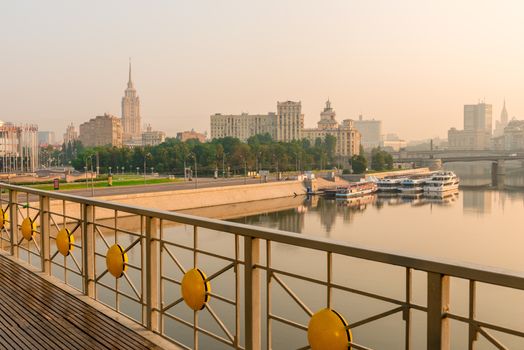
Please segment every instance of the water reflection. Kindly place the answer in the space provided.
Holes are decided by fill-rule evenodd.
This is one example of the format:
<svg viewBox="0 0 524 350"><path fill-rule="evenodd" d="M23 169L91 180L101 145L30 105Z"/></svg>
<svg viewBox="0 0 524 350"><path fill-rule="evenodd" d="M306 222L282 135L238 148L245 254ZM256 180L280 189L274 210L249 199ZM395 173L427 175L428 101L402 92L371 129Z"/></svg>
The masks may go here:
<svg viewBox="0 0 524 350"><path fill-rule="evenodd" d="M445 198L427 198L423 196L373 195L347 201L340 201L314 197L308 198L294 208L241 217L233 220L250 224L282 229L304 234L327 237L369 247L453 262L467 262L519 271L524 270L524 257L521 253L524 239L519 228L524 208L524 172L520 162L506 165L506 175L493 181L489 162L448 164L446 168L455 171L461 178L461 190ZM491 286L478 285L478 316L484 321L491 322L521 330L524 319L524 309L515 306L524 303L524 293ZM402 271L390 270L388 266L350 259L340 267L339 276L346 276L348 285L397 297L402 297L401 276ZM403 349L402 331L403 325L401 317L393 317L356 330L354 334L360 342L372 348ZM352 295L344 294L334 304L352 320L358 320L370 315L370 310L377 311L381 308L368 298L361 300ZM323 272L325 265L312 262L308 254L295 247L283 247L280 251L289 267L297 260L303 264L301 272L306 276ZM467 315L467 282L452 278L451 309L458 314ZM467 327L455 322L451 322L452 348L462 349L467 347ZM413 348L425 348L424 337L424 315L418 315L414 331ZM325 294L295 282L293 286L311 303L323 299ZM279 333L285 340L278 340L278 348L295 348L303 342L303 338L286 335L286 329ZM414 282L415 297L421 305L425 303L425 275ZM511 348L524 348L524 340L497 333L497 337ZM279 300L279 307L289 315L301 314L289 306L289 300ZM476 349L491 349L490 345L480 337Z"/></svg>
<svg viewBox="0 0 524 350"><path fill-rule="evenodd" d="M186 211L193 214L224 219L304 234L326 237L372 248L446 260L470 262L523 271L524 257L521 252L524 240L516 223L521 222L524 205L524 174L520 168L509 166L504 181L493 186L489 163L446 165L461 177L464 188L444 198L428 198L423 196L371 195L345 201L315 197L297 197ZM398 267L339 256L335 256L333 262L335 283L401 300L405 294L404 270ZM514 305L524 305L524 296L513 291L506 291L483 285L478 285L478 314L482 320L520 329L524 321L524 310ZM325 280L326 257L321 253L293 246L272 243L272 267L311 278ZM403 349L403 323L401 314L397 314L354 330L354 335L358 342L375 349ZM391 305L384 302L336 290L333 294L334 307L353 322L387 310ZM214 252L224 257L234 256L234 236L225 233L201 229L199 233L198 244L201 249ZM277 284L273 283L271 290L273 313L306 325L308 320L304 313ZM282 276L285 281L313 311L323 307L326 299L326 290L316 284ZM305 333L273 321L273 349L289 349L303 347L307 341ZM163 236L171 242L184 246L192 246L193 230L190 226L166 223ZM452 311L462 315L467 314L467 283L453 278L451 295ZM424 313L413 312L413 349L425 348L425 328ZM213 280L212 291L231 299L235 297L233 272ZM180 323L165 320L166 333L192 347L192 331ZM426 304L425 273L413 272L413 301L421 306ZM213 297L211 303L230 330L235 328L234 308ZM198 264L209 276L226 266L229 261L200 254ZM452 348L465 349L468 328L452 323ZM179 247L170 248L184 266L193 266L193 253ZM164 255L164 269L166 276L180 280L181 274L175 264ZM167 304L180 297L179 285L166 283L164 289ZM206 349L225 349L229 347L202 335L200 346ZM172 312L188 322L192 321L192 314L184 304L179 304ZM202 311L201 327L220 333L215 321ZM524 348L524 341L500 336L510 348ZM140 220L124 221L130 230L140 230ZM131 250L129 260L139 264L140 250ZM130 245L132 238L118 237L118 241ZM262 310L265 310L266 290L262 288ZM265 245L262 245L261 264L265 264ZM477 349L490 349L486 343L479 342ZM262 321L262 339L265 339L265 320ZM140 286L139 275L131 278ZM97 248L103 249L102 242L98 242ZM262 272L262 284L267 279Z"/></svg>

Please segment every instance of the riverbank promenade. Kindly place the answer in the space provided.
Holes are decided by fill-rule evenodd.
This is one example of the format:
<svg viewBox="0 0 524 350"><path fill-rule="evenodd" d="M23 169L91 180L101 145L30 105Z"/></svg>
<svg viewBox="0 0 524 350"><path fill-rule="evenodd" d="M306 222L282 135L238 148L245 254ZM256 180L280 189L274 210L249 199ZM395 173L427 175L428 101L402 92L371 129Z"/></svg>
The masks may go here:
<svg viewBox="0 0 524 350"><path fill-rule="evenodd" d="M324 238L161 210L0 183L0 347L8 349L319 349L379 349L381 343L396 349L451 349L453 344L473 350L479 343L500 349L515 348L524 341L524 330L506 321L520 315L504 307L493 309L495 317L486 317L485 308L497 300L519 300L524 294L524 273L374 249ZM375 271L387 274L387 279L376 278ZM458 332L451 331L458 323L461 328ZM357 283L365 278L367 284Z"/></svg>

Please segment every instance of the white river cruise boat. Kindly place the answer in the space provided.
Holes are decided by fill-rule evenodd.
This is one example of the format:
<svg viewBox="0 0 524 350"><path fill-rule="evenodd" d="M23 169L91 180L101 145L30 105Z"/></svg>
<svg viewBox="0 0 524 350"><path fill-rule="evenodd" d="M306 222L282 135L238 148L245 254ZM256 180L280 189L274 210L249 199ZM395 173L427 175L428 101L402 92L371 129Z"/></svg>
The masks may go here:
<svg viewBox="0 0 524 350"><path fill-rule="evenodd" d="M385 178L377 181L376 183L378 187L378 191L383 192L398 192L399 189L401 185L401 182L406 179L404 178Z"/></svg>
<svg viewBox="0 0 524 350"><path fill-rule="evenodd" d="M371 194L377 191L377 185L373 182L356 182L358 183L353 183L348 186L342 187L337 188L336 197L337 199L344 198L348 198L361 196Z"/></svg>
<svg viewBox="0 0 524 350"><path fill-rule="evenodd" d="M398 187L399 192L403 195L409 195L421 193L424 191L424 187L425 183L430 179L428 178L419 178L417 179L405 179L401 181L400 186L401 187Z"/></svg>
<svg viewBox="0 0 524 350"><path fill-rule="evenodd" d="M433 174L430 179L425 182L424 187L424 194L433 195L442 195L451 191L456 191L459 187L460 178L452 171L442 171Z"/></svg>

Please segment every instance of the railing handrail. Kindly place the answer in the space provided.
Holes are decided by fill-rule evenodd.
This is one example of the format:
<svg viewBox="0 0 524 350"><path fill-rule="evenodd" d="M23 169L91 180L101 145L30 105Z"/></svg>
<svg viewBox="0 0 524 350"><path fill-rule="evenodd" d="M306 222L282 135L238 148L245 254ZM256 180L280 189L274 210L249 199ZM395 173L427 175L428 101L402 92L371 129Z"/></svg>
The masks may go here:
<svg viewBox="0 0 524 350"><path fill-rule="evenodd" d="M259 238L281 243L358 258L371 261L383 263L470 280L517 289L524 290L524 272L515 271L507 269L462 262L455 262L448 259L423 257L397 252L369 248L361 245L325 238L295 233L215 219L201 217L192 215L111 202L80 196L35 189L27 187L0 183L0 188L27 193L40 196L44 196L54 199L72 201L88 205L171 221L190 225L194 225L213 230L255 238Z"/></svg>

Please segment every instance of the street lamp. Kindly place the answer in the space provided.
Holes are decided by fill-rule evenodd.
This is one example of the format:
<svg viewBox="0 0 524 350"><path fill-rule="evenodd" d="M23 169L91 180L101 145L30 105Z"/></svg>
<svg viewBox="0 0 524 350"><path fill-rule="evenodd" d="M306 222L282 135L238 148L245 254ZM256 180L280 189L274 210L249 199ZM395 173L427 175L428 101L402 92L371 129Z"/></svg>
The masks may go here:
<svg viewBox="0 0 524 350"><path fill-rule="evenodd" d="M226 154L224 151L222 159L223 175L224 180L225 178L225 158Z"/></svg>
<svg viewBox="0 0 524 350"><path fill-rule="evenodd" d="M111 166L107 167L109 168L109 176L113 175L112 174L111 172L112 168ZM117 168L117 174L118 172L118 166Z"/></svg>
<svg viewBox="0 0 524 350"><path fill-rule="evenodd" d="M248 183L247 182L247 162L244 158L244 184Z"/></svg>
<svg viewBox="0 0 524 350"><path fill-rule="evenodd" d="M195 174L195 189L199 188L198 187L198 179L197 162L197 158L196 154L193 154L193 153L188 156L192 156L194 158Z"/></svg>
<svg viewBox="0 0 524 350"><path fill-rule="evenodd" d="M85 178L86 186L86 190L90 189L88 187L87 171L87 159L86 161L86 166L84 166Z"/></svg>
<svg viewBox="0 0 524 350"><path fill-rule="evenodd" d="M144 155L144 169L143 167L144 175L144 184L146 184L146 162L147 158L151 157L151 153L148 153Z"/></svg>
<svg viewBox="0 0 524 350"><path fill-rule="evenodd" d="M151 169L151 174L153 177L153 173L154 167L149 168Z"/></svg>
<svg viewBox="0 0 524 350"><path fill-rule="evenodd" d="M136 167L137 177L139 174L139 167Z"/></svg>

